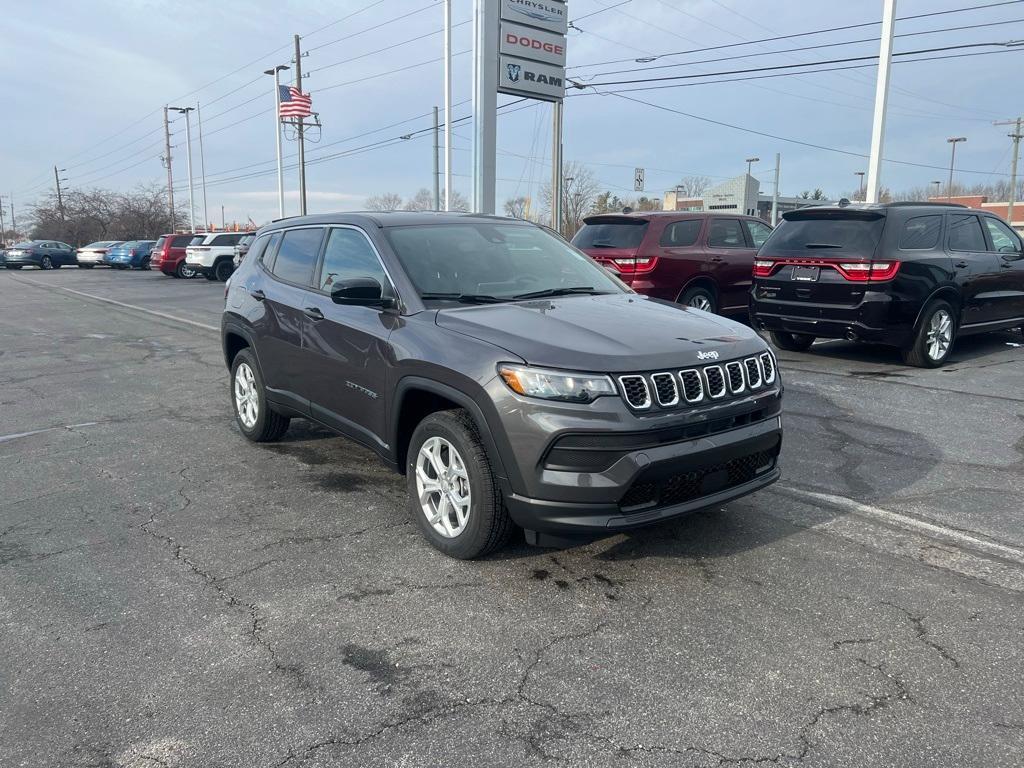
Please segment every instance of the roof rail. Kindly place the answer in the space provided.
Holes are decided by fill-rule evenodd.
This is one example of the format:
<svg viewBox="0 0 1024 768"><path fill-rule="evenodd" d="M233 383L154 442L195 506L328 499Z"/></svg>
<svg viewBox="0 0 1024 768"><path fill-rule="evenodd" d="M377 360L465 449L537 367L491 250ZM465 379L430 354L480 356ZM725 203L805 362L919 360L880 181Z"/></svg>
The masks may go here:
<svg viewBox="0 0 1024 768"><path fill-rule="evenodd" d="M950 207L967 208L968 206L959 203L949 202L919 201L921 202L909 201L897 201L888 203L888 207L919 207L923 206L934 207Z"/></svg>

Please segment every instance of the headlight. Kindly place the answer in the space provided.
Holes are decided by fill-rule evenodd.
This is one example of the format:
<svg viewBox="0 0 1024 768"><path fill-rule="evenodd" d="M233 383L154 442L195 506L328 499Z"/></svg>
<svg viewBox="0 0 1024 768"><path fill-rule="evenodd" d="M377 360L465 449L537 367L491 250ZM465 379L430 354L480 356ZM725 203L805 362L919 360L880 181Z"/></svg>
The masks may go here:
<svg viewBox="0 0 1024 768"><path fill-rule="evenodd" d="M518 394L545 399L584 403L589 402L600 396L617 394L614 385L610 378L605 376L537 368L515 365L505 364L499 366L498 372L508 387Z"/></svg>

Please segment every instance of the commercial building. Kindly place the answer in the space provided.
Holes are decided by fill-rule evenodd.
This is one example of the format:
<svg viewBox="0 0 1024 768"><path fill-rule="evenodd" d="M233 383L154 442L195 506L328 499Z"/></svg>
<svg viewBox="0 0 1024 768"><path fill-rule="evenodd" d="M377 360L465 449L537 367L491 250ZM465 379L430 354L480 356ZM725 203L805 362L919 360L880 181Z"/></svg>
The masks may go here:
<svg viewBox="0 0 1024 768"><path fill-rule="evenodd" d="M1013 228L1020 233L1024 235L1024 201L1018 201L1014 203L1013 215L1014 221L1009 221L1008 212L1009 202L989 202L987 196L981 195L964 195L951 197L941 196L935 196L928 199L933 202L949 202L961 204L971 208L988 211L1009 222Z"/></svg>
<svg viewBox="0 0 1024 768"><path fill-rule="evenodd" d="M748 174L743 174L710 188L699 198L681 196L678 189L666 191L663 200L663 210L691 211L730 212L754 216L770 221L772 206L772 195L760 192L760 181ZM828 200L815 200L799 197L780 196L777 201L778 214L810 206L831 204L835 201Z"/></svg>

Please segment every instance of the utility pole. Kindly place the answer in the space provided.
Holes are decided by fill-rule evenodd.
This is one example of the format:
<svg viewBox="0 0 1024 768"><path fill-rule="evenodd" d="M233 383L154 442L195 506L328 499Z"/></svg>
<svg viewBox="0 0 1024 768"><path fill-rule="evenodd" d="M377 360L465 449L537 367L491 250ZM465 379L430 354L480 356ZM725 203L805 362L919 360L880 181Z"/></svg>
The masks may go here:
<svg viewBox="0 0 1024 768"><path fill-rule="evenodd" d="M947 139L947 142L952 145L951 159L950 163L949 178L947 190L947 202L951 202L952 197L953 181L956 145L961 142L967 142L967 137L952 137Z"/></svg>
<svg viewBox="0 0 1024 768"><path fill-rule="evenodd" d="M439 108L434 105L433 112L434 121L433 126L433 208L436 212L440 210L440 189L439 166Z"/></svg>
<svg viewBox="0 0 1024 768"><path fill-rule="evenodd" d="M859 171L853 174L859 177L859 191L858 200L865 203L864 196L864 180L865 172Z"/></svg>
<svg viewBox="0 0 1024 768"><path fill-rule="evenodd" d="M877 203L879 196L881 167L893 44L896 7L896 0L883 0L883 12L879 58L870 155L867 176L867 193L866 202Z"/></svg>
<svg viewBox="0 0 1024 768"><path fill-rule="evenodd" d="M307 209L304 139L304 118L300 117L297 121L299 179L299 193L300 215L306 215ZM302 93L302 76L300 35L294 34L295 61L296 87L298 91Z"/></svg>
<svg viewBox="0 0 1024 768"><path fill-rule="evenodd" d="M222 230L226 230L225 213L225 207L222 203L221 207L222 221Z"/></svg>
<svg viewBox="0 0 1024 768"><path fill-rule="evenodd" d="M190 231L194 233L196 231L195 222L194 191L192 165L191 140L190 127L190 118L189 113L195 109L191 107L181 108L174 107L169 108L185 115L186 123L186 152L189 194L189 209Z"/></svg>
<svg viewBox="0 0 1024 768"><path fill-rule="evenodd" d="M199 134L198 138L199 142L200 155L201 177L203 204L203 211L204 231L210 227L210 221L208 216L204 153L201 115L199 102L197 101L196 111Z"/></svg>
<svg viewBox="0 0 1024 768"><path fill-rule="evenodd" d="M1007 135L1013 140L1013 147L1011 163L1010 184L1007 212L1007 219L1011 226L1013 225L1013 216L1016 199L1017 172L1020 142L1022 137L1022 125L1024 125L1024 117L1019 117L1014 120L1002 121L993 124L997 126L1006 125L1015 125L1014 132Z"/></svg>
<svg viewBox="0 0 1024 768"><path fill-rule="evenodd" d="M60 173L66 171L66 169L58 169L56 165L54 165L54 172L56 188L56 192L58 200L58 208L62 221L65 217L62 193Z"/></svg>
<svg viewBox="0 0 1024 768"><path fill-rule="evenodd" d="M771 214L771 224L773 227L777 225L778 217L778 202L780 186L780 179L781 157L781 153L776 153L775 162L775 182L773 188L773 194Z"/></svg>
<svg viewBox="0 0 1024 768"><path fill-rule="evenodd" d="M497 94L498 68L494 63L498 61L499 15L499 3L489 0L474 0L474 47L473 109L474 131L473 154L473 211L492 215L495 211Z"/></svg>
<svg viewBox="0 0 1024 768"><path fill-rule="evenodd" d="M168 107L164 106L164 113L165 143L165 153L164 160L167 171L168 199L169 203L169 227L172 234L176 229L176 221L173 188L173 179L172 160L168 114Z"/></svg>
<svg viewBox="0 0 1024 768"><path fill-rule="evenodd" d="M0 248L4 247L6 243L6 234L4 222L3 199L0 195Z"/></svg>
<svg viewBox="0 0 1024 768"><path fill-rule="evenodd" d="M11 222L11 226L12 234L16 236L17 235L15 213L14 205L13 200L13 194L8 196L10 206Z"/></svg>
<svg viewBox="0 0 1024 768"><path fill-rule="evenodd" d="M562 154L563 144L562 140L563 122L563 105L561 101L555 101L553 105L552 120L552 186L551 205L552 211L551 226L558 234L563 234L563 161Z"/></svg>
<svg viewBox="0 0 1024 768"><path fill-rule="evenodd" d="M444 208L447 212L451 210L452 190L452 149L451 145L452 99L452 72L451 31L452 27L451 0L444 0L444 37L444 127L445 143L444 169L445 175L444 193L445 199Z"/></svg>
<svg viewBox="0 0 1024 768"><path fill-rule="evenodd" d="M277 166L278 197L279 207L279 218L284 218L285 214L284 201L284 184L281 135L282 130L280 113L281 109L281 99L280 72L289 68L285 65L278 65L271 69L265 70L263 74L272 75L274 79L274 98L275 108L274 113L275 135L275 142Z"/></svg>

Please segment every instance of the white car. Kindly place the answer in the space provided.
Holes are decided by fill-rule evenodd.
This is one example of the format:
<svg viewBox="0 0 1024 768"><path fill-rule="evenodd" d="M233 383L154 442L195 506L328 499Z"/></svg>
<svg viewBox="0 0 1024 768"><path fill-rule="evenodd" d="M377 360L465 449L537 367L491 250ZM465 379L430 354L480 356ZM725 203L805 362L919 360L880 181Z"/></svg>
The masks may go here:
<svg viewBox="0 0 1024 768"><path fill-rule="evenodd" d="M87 269L104 264L103 258L110 249L122 244L123 241L98 241L79 248L76 254L79 267Z"/></svg>
<svg viewBox="0 0 1024 768"><path fill-rule="evenodd" d="M198 233L186 248L185 263L187 267L193 269L208 279L226 282L234 270L235 247L244 237L255 233L247 232Z"/></svg>

